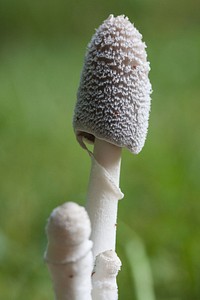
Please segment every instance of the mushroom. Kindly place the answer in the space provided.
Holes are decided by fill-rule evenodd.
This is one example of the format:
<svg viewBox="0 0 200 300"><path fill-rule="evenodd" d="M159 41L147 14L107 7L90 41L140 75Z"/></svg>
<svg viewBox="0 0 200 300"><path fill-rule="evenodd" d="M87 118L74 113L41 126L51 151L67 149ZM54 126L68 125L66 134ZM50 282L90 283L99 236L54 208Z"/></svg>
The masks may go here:
<svg viewBox="0 0 200 300"><path fill-rule="evenodd" d="M151 85L148 76L150 68L145 49L146 45L142 40L142 36L129 20L127 17L110 15L96 31L91 40L88 46L79 86L73 120L73 126L78 141L83 148L86 149L85 140L95 145L92 153L90 152L92 159L92 163L86 207L90 218L92 230L91 239L93 242L93 252L94 258L99 254L107 250L115 250L117 214L118 200L124 197L119 187L120 170L121 160L121 151L123 147L135 154L139 153L144 145L147 133L150 107L150 103Z"/></svg>
<svg viewBox="0 0 200 300"><path fill-rule="evenodd" d="M92 299L99 300L114 300L118 299L118 289L117 285L116 278L121 267L121 262L116 253L112 250L109 250L102 253L97 256L95 261L95 265L92 277Z"/></svg>
<svg viewBox="0 0 200 300"><path fill-rule="evenodd" d="M54 209L50 216L46 227L46 231L48 239L48 245L44 257L51 275L54 287L55 296L57 300L77 300L75 299L91 300L91 274L93 266L93 259L91 250L92 246L92 243L89 238L91 230L89 217L84 207L82 207L73 202L67 202L62 205Z"/></svg>

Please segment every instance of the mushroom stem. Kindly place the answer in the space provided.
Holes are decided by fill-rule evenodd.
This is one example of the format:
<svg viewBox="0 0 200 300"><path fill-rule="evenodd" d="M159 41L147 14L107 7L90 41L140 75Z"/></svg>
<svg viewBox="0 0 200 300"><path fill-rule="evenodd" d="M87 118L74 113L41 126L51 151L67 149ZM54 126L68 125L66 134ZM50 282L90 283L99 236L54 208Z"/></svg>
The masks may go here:
<svg viewBox="0 0 200 300"><path fill-rule="evenodd" d="M95 138L94 148L94 152L92 156L92 163L89 183L86 207L90 218L92 231L91 235L91 239L93 242L93 255L94 259L99 254L107 250L115 250L116 238L117 215L118 203L119 198L120 199L124 197L119 187L119 183L121 159L121 148L102 140Z"/></svg>
<svg viewBox="0 0 200 300"><path fill-rule="evenodd" d="M105 168L112 178L116 186L119 187L120 174L121 160L121 156L122 148L114 145L106 141L95 138L94 149L94 156L97 161Z"/></svg>

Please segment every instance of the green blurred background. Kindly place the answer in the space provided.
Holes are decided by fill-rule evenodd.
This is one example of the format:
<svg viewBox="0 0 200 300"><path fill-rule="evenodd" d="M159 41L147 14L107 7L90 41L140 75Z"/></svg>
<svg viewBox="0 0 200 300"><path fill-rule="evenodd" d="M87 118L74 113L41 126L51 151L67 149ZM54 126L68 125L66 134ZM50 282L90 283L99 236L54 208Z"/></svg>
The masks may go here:
<svg viewBox="0 0 200 300"><path fill-rule="evenodd" d="M143 35L147 48L151 69L150 77L153 86L152 107L148 137L144 149L137 157L125 150L123 151L121 187L126 197L119 203L118 253L124 265L118 277L120 299L132 300L200 300L200 184L199 179L200 157L200 100L200 4L199 0L184 1L178 0L123 0L111 1L27 0L0 0L0 297L2 300L53 299L52 287L47 269L43 261L43 253L46 247L45 224L52 209L66 201L75 201L84 205L90 167L90 159L76 142L71 125L74 105L85 49L94 31L110 13L127 15Z"/></svg>

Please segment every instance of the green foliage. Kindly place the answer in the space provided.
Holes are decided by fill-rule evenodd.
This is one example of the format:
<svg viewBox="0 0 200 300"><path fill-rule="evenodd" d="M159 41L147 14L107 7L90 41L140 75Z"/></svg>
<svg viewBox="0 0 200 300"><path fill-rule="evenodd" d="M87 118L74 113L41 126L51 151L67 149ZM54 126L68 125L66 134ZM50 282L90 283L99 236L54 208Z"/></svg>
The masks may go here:
<svg viewBox="0 0 200 300"><path fill-rule="evenodd" d="M152 69L150 76L154 90L148 138L143 151L138 156L134 156L127 151L123 152L121 184L125 197L119 204L119 224L118 253L124 265L118 279L120 298L128 300L138 299L137 283L133 276L138 268L133 265L137 252L130 254L134 250L131 242L136 236L130 232L137 233L151 269L156 299L163 300L196 300L200 298L200 256L200 202L199 167L200 163L199 114L200 109L199 94L200 61L199 16L199 2L194 0L190 2L180 1L129 1L63 1L53 1L3 0L0 5L0 39L1 43L0 56L0 228L0 299L36 299L40 300L53 299L52 287L46 267L43 262L43 253L46 247L45 224L51 210L65 201L75 201L84 205L90 166L90 161L87 155L79 146L75 139L71 125L74 105L85 48L95 28L111 13L118 14L126 13L142 33L148 46L148 54ZM130 229L129 233L126 237L125 222Z"/></svg>

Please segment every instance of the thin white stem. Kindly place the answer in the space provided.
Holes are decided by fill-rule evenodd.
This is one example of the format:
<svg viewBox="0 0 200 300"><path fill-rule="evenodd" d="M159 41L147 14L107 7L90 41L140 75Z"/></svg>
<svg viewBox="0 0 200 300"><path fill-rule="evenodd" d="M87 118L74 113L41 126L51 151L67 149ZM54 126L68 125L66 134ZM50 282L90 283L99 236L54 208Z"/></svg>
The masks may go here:
<svg viewBox="0 0 200 300"><path fill-rule="evenodd" d="M124 197L119 187L120 168L121 160L121 148L96 138L94 146L94 155L92 155L92 163L86 207L90 218L92 230L91 239L93 242L93 250L92 248L94 259L98 254L108 250L115 250L116 238L117 215L118 203L119 198L120 199Z"/></svg>
<svg viewBox="0 0 200 300"><path fill-rule="evenodd" d="M114 251L110 250L111 251L106 251L100 254L96 257L95 265L92 278L92 283L93 287L92 292L92 299L95 300L117 300L118 298L118 289L116 279L117 276L121 266L121 262L117 255Z"/></svg>
<svg viewBox="0 0 200 300"><path fill-rule="evenodd" d="M101 140L97 138L95 138L94 147L94 156L97 161L107 170L116 186L119 187L120 174L121 160L121 156L122 148L121 148L103 140Z"/></svg>
<svg viewBox="0 0 200 300"><path fill-rule="evenodd" d="M48 244L45 256L45 260L47 263L52 279L54 288L55 296L57 300L91 300L91 274L93 266L93 259L91 250L92 246L92 243L89 238L91 230L90 223L87 213L84 208L73 202L68 202L53 210L53 211L49 218L46 230L48 238Z"/></svg>

